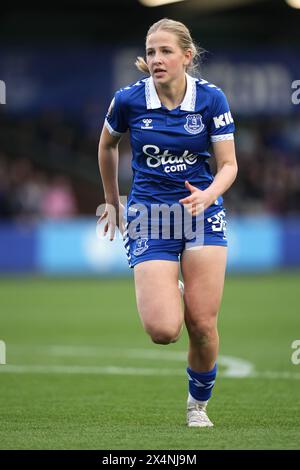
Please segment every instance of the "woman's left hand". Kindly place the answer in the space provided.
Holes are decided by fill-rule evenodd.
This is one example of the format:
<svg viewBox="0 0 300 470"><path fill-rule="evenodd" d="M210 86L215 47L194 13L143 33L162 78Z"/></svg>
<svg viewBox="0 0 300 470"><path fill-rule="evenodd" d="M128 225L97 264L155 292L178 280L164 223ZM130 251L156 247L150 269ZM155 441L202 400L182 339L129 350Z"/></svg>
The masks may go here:
<svg viewBox="0 0 300 470"><path fill-rule="evenodd" d="M196 187L192 185L187 181L185 181L185 186L191 193L191 195L185 198L179 200L179 202L183 204L189 213L193 216L195 216L201 213L211 205L215 201L216 197L212 193L209 188L205 189L206 190L201 190Z"/></svg>

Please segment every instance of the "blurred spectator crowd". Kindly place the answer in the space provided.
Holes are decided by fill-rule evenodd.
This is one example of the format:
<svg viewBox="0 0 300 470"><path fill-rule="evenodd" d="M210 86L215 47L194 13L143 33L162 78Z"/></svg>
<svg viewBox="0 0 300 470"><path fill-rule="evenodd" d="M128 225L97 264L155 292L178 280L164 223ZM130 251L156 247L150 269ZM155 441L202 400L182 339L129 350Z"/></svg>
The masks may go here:
<svg viewBox="0 0 300 470"><path fill-rule="evenodd" d="M3 219L32 220L32 221L43 218L55 218L55 219L71 217L77 215L77 206L76 199L69 178L63 175L57 174L50 175L41 169L34 166L29 159L23 158L14 159L10 160L5 154L0 154L0 218Z"/></svg>
<svg viewBox="0 0 300 470"><path fill-rule="evenodd" d="M99 117L99 124L88 128L77 121L72 122L55 113L44 117L22 119L1 117L0 150L0 219L18 219L23 218L33 220L44 218L62 218L83 215L94 215L97 205L103 202L103 194L100 181L97 160L98 142L104 116ZM231 214L268 213L275 215L287 215L300 214L300 118L262 118L236 119L236 146L239 171L237 180L225 196L225 205ZM132 181L130 145L128 135L121 140L119 173L120 191L123 195L128 193ZM214 160L210 160L215 171Z"/></svg>

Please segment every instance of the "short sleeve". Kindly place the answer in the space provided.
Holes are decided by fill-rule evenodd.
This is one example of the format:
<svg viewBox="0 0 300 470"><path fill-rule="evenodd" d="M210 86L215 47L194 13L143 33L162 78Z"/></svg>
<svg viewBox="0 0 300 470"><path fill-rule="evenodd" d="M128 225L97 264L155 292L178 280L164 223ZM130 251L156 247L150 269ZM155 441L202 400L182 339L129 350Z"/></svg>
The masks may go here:
<svg viewBox="0 0 300 470"><path fill-rule="evenodd" d="M126 108L123 102L122 97L120 91L117 91L109 107L105 120L105 125L110 133L112 135L116 136L120 136L127 131L128 127L128 121L127 117Z"/></svg>
<svg viewBox="0 0 300 470"><path fill-rule="evenodd" d="M209 130L211 142L216 142L226 140L233 140L233 134L235 130L234 122L232 117L227 99L225 95L222 90L217 89L212 102L211 117L210 127Z"/></svg>

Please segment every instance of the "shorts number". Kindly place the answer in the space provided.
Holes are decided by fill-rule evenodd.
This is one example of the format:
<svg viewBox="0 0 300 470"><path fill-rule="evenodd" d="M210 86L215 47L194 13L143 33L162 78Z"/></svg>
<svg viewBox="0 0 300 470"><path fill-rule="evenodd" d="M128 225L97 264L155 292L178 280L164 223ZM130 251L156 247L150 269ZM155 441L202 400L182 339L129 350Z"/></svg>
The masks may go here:
<svg viewBox="0 0 300 470"><path fill-rule="evenodd" d="M216 232L220 232L222 231L226 232L226 225L225 214L224 210L223 210L218 213L207 219L208 222L211 223L212 231Z"/></svg>

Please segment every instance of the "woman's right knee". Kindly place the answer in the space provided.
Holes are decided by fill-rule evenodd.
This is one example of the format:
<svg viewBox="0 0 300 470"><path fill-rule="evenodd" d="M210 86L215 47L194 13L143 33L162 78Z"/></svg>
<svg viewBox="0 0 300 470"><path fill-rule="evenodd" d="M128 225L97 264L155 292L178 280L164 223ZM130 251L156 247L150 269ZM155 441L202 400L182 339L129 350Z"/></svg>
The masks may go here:
<svg viewBox="0 0 300 470"><path fill-rule="evenodd" d="M145 325L145 329L146 331L149 335L154 343L159 344L165 345L176 342L179 338L182 330L182 325L178 326L168 326L170 327L155 326Z"/></svg>

